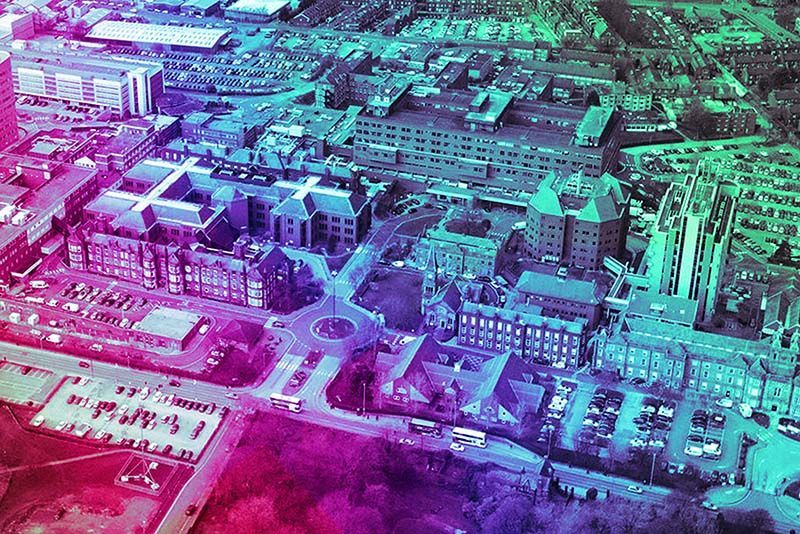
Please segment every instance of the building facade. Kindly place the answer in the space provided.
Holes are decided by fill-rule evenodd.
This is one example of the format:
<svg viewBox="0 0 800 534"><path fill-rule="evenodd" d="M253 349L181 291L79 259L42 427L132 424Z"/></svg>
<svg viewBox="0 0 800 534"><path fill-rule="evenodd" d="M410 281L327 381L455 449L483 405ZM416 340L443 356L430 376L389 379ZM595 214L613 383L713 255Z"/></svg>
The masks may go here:
<svg viewBox="0 0 800 534"><path fill-rule="evenodd" d="M155 109L155 100L164 93L163 69L160 64L128 60L105 60L67 56L55 56L44 60L37 54L25 51L15 51L12 60L15 93L77 104L82 104L110 110L120 117L137 117L152 113Z"/></svg>
<svg viewBox="0 0 800 534"><path fill-rule="evenodd" d="M457 341L459 345L481 349L497 353L509 352L521 358L557 368L578 368L584 361L586 346L586 322L582 320L570 321L547 317L533 311L520 311L483 305L464 301L458 314L458 328Z"/></svg>
<svg viewBox="0 0 800 534"><path fill-rule="evenodd" d="M710 399L727 397L735 401L749 404L755 409L798 416L800 412L800 380L796 367L798 348L786 349L769 340L756 342L696 331L689 327L663 323L643 318L625 318L609 331L603 330L598 335L593 364L596 368L615 373L624 378L640 378L650 383L657 383L691 397Z"/></svg>
<svg viewBox="0 0 800 534"><path fill-rule="evenodd" d="M708 321L714 313L725 262L728 254L736 215L738 188L731 182L717 179L715 170L701 163L696 173L687 177L683 183L672 183L661 203L647 252L647 270L652 286L662 293L692 299L698 302L698 321Z"/></svg>
<svg viewBox="0 0 800 534"><path fill-rule="evenodd" d="M384 88L375 95L356 119L353 151L355 163L373 169L399 171L424 175L432 180L459 183L477 188L491 187L509 191L533 192L550 171L583 172L588 176L598 177L617 166L621 122L614 110L597 107L584 108L526 100L517 101L508 93L444 90L432 87L411 87L401 84Z"/></svg>
<svg viewBox="0 0 800 534"><path fill-rule="evenodd" d="M581 173L567 174L553 174L543 181L528 203L525 236L527 248L530 255L537 260L578 266L595 270L600 269L606 256L623 259L629 222L629 205L630 195L615 178L607 174L597 177L587 176Z"/></svg>
<svg viewBox="0 0 800 534"><path fill-rule="evenodd" d="M0 150L2 150L18 140L19 133L18 131L14 89L13 83L11 58L10 54L0 51Z"/></svg>

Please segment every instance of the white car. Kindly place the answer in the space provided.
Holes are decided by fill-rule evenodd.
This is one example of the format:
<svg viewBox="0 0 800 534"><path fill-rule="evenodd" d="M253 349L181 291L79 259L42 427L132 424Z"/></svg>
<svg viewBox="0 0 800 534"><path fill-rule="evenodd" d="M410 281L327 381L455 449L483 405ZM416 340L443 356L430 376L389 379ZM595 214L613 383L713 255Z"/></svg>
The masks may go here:
<svg viewBox="0 0 800 534"><path fill-rule="evenodd" d="M398 442L400 444L405 445L412 446L416 443L413 439L407 438L400 438Z"/></svg>
<svg viewBox="0 0 800 534"><path fill-rule="evenodd" d="M644 490L640 487L635 485L631 485L626 488L628 492L636 494L642 494Z"/></svg>
<svg viewBox="0 0 800 534"><path fill-rule="evenodd" d="M211 326L207 323L205 323L198 329L199 334L203 335L207 333L209 331L210 327Z"/></svg>
<svg viewBox="0 0 800 534"><path fill-rule="evenodd" d="M709 501L703 501L701 505L703 508L712 511L716 511L719 509L717 505L714 504Z"/></svg>
<svg viewBox="0 0 800 534"><path fill-rule="evenodd" d="M38 427L42 425L44 421L44 417L42 415L38 415L32 420L31 425L34 427Z"/></svg>
<svg viewBox="0 0 800 534"><path fill-rule="evenodd" d="M459 452L463 452L465 450L465 446L463 444L456 442L452 442L449 447L451 451Z"/></svg>
<svg viewBox="0 0 800 534"><path fill-rule="evenodd" d="M50 286L47 282L40 280L34 280L29 283L31 288L36 289L46 289Z"/></svg>
<svg viewBox="0 0 800 534"><path fill-rule="evenodd" d="M725 408L731 408L733 407L733 403L732 399L725 397L717 400L715 404L720 407Z"/></svg>

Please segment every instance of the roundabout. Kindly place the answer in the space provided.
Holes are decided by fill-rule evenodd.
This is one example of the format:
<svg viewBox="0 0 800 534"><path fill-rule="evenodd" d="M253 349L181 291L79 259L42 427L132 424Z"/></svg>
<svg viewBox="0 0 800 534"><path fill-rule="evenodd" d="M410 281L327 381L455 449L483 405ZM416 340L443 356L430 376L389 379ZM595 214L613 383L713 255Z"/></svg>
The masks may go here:
<svg viewBox="0 0 800 534"><path fill-rule="evenodd" d="M327 316L318 319L311 324L311 333L319 339L330 341L336 341L344 339L353 335L356 331L357 327L355 322L349 318L340 316L339 317Z"/></svg>

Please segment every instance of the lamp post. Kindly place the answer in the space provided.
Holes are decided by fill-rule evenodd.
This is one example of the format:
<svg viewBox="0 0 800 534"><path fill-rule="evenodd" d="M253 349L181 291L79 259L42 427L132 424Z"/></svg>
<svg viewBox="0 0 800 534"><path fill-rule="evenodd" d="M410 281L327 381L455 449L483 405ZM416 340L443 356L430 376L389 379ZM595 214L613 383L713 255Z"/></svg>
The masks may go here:
<svg viewBox="0 0 800 534"><path fill-rule="evenodd" d="M653 483L654 473L655 468L656 454L657 454L655 449L654 447L652 454L652 458L650 474L649 484L652 488Z"/></svg>
<svg viewBox="0 0 800 534"><path fill-rule="evenodd" d="M336 313L336 279L338 272L335 270L331 272L332 278L332 285L333 301L332 306L333 318L331 326L331 330L335 328L337 322Z"/></svg>
<svg viewBox="0 0 800 534"><path fill-rule="evenodd" d="M366 417L366 382L362 381L362 416Z"/></svg>

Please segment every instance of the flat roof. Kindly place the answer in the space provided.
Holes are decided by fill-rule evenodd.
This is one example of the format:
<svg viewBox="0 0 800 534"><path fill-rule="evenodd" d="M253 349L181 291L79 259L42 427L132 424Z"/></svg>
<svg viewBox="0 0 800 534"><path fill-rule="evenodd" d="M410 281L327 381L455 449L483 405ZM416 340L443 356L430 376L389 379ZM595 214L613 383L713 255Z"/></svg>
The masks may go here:
<svg viewBox="0 0 800 534"><path fill-rule="evenodd" d="M234 10L232 11L269 15L273 15L277 13L282 9L289 5L289 0L238 0L227 7L226 10Z"/></svg>
<svg viewBox="0 0 800 534"><path fill-rule="evenodd" d="M201 315L194 313L172 308L157 307L149 312L139 323L137 330L143 332L162 337L182 341L187 337L202 319Z"/></svg>
<svg viewBox="0 0 800 534"><path fill-rule="evenodd" d="M211 49L216 46L230 33L230 29L210 29L204 28L135 23L120 21L101 21L92 28L87 37L94 39L112 41L118 41Z"/></svg>

